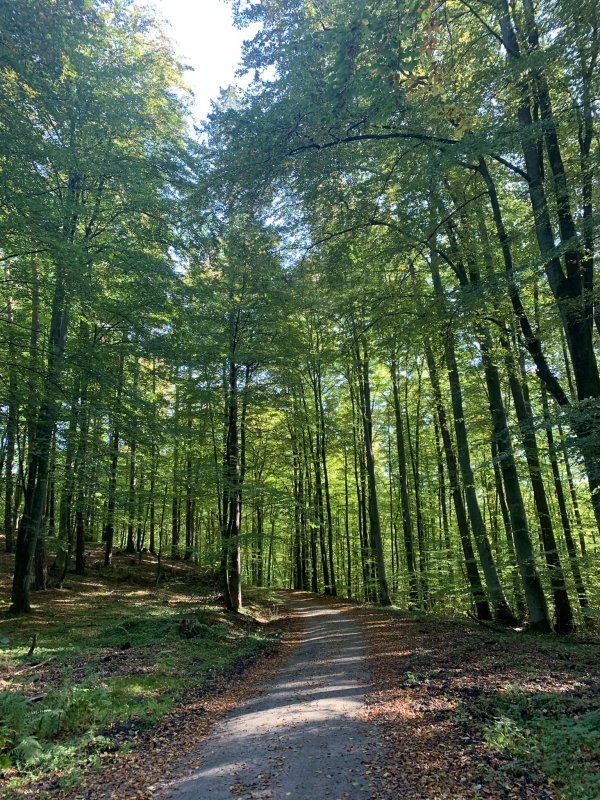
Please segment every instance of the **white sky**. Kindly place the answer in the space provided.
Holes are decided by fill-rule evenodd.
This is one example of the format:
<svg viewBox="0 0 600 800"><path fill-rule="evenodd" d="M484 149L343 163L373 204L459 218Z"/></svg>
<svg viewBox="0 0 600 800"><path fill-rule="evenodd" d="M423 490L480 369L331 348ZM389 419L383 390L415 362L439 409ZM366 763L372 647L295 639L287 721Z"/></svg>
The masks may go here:
<svg viewBox="0 0 600 800"><path fill-rule="evenodd" d="M251 30L238 30L233 26L230 6L222 0L143 0L143 5L154 6L169 24L166 32L174 42L176 51L183 63L195 69L186 73L185 79L195 96L194 112L197 119L205 117L210 110L210 101L218 96L220 88L235 82L235 72L239 65L242 40L251 37Z"/></svg>

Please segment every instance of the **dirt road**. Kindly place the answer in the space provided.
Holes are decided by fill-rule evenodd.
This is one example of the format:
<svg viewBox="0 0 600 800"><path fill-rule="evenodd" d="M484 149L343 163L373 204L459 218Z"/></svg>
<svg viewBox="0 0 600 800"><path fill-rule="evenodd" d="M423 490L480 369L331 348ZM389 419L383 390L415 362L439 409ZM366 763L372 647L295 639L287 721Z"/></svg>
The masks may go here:
<svg viewBox="0 0 600 800"><path fill-rule="evenodd" d="M171 785L164 796L170 800L229 800L234 797L243 800L270 798L274 800L308 800L312 798L330 798L336 800L369 798L369 793L364 764L375 744L366 727L357 717L362 706L367 678L364 640L358 625L338 608L321 604L313 598L299 595L290 597L290 602L305 624L302 640L288 663L263 689L260 695L249 700L219 723L200 744L192 760L199 765Z"/></svg>

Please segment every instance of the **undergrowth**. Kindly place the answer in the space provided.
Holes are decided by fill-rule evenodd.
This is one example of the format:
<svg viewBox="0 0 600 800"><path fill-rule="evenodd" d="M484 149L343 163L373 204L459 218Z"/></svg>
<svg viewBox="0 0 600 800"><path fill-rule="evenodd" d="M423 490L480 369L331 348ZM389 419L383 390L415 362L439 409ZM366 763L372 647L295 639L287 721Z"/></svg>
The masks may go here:
<svg viewBox="0 0 600 800"><path fill-rule="evenodd" d="M189 581L175 582L154 595L124 586L117 597L109 598L91 615L78 610L74 601L72 611L39 621L4 619L0 641L0 666L6 679L0 693L0 785L8 795L42 778L50 782L50 788L75 788L84 768L99 768L105 753L128 749L139 731L152 725L181 701L186 689L206 685L208 691L218 676L240 668L244 661L267 648L275 635L249 615L231 615L215 604L205 585ZM255 596L253 612L260 611L266 623L277 616L277 608L267 597ZM26 655L32 630L37 633L37 646L33 658Z"/></svg>
<svg viewBox="0 0 600 800"><path fill-rule="evenodd" d="M505 772L534 769L544 774L561 800L596 800L600 795L600 703L598 696L583 689L574 696L560 692L528 692L520 687L508 685L502 693L494 693L481 698L469 708L468 715L470 722L475 724L489 748L506 756Z"/></svg>

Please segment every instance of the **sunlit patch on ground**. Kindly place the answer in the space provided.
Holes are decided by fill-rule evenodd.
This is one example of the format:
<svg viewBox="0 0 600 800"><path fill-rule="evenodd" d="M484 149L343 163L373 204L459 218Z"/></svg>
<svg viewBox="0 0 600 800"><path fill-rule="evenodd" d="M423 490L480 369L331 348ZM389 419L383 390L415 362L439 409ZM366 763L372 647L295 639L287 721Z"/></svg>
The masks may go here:
<svg viewBox="0 0 600 800"><path fill-rule="evenodd" d="M116 774L126 765L125 758L139 746L154 747L154 726L171 717L185 699L202 719L206 712L202 702L255 661L259 654L273 651L278 641L277 623L279 606L267 595L256 595L251 610L238 616L228 614L217 602L214 575L186 562L165 562L158 586L156 559L146 554L140 563L139 558L116 554L111 570L94 566L86 578L69 575L64 588L34 594L33 614L18 619L7 614L9 590L8 566L1 563L0 598L6 602L0 608L0 796L5 797L56 797L79 785L102 766L114 762ZM261 609L263 620L253 618L252 609ZM174 744L178 738L170 734L169 743Z"/></svg>

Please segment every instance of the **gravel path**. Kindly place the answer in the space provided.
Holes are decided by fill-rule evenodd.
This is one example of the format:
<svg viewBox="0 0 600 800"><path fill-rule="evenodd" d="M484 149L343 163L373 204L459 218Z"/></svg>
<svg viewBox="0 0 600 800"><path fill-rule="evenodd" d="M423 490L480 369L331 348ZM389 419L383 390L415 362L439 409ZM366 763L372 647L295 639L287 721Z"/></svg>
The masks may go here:
<svg viewBox="0 0 600 800"><path fill-rule="evenodd" d="M199 745L191 760L199 765L173 785L166 796L170 800L230 800L234 797L244 800L270 798L274 800L324 798L335 800L369 798L369 789L362 760L370 760L366 753L376 746L359 717L368 676L365 659L365 644L359 625L336 607L322 605L311 596L288 596L293 609L304 619L304 631L300 642L287 665L263 687L261 694L244 703L217 725Z"/></svg>

